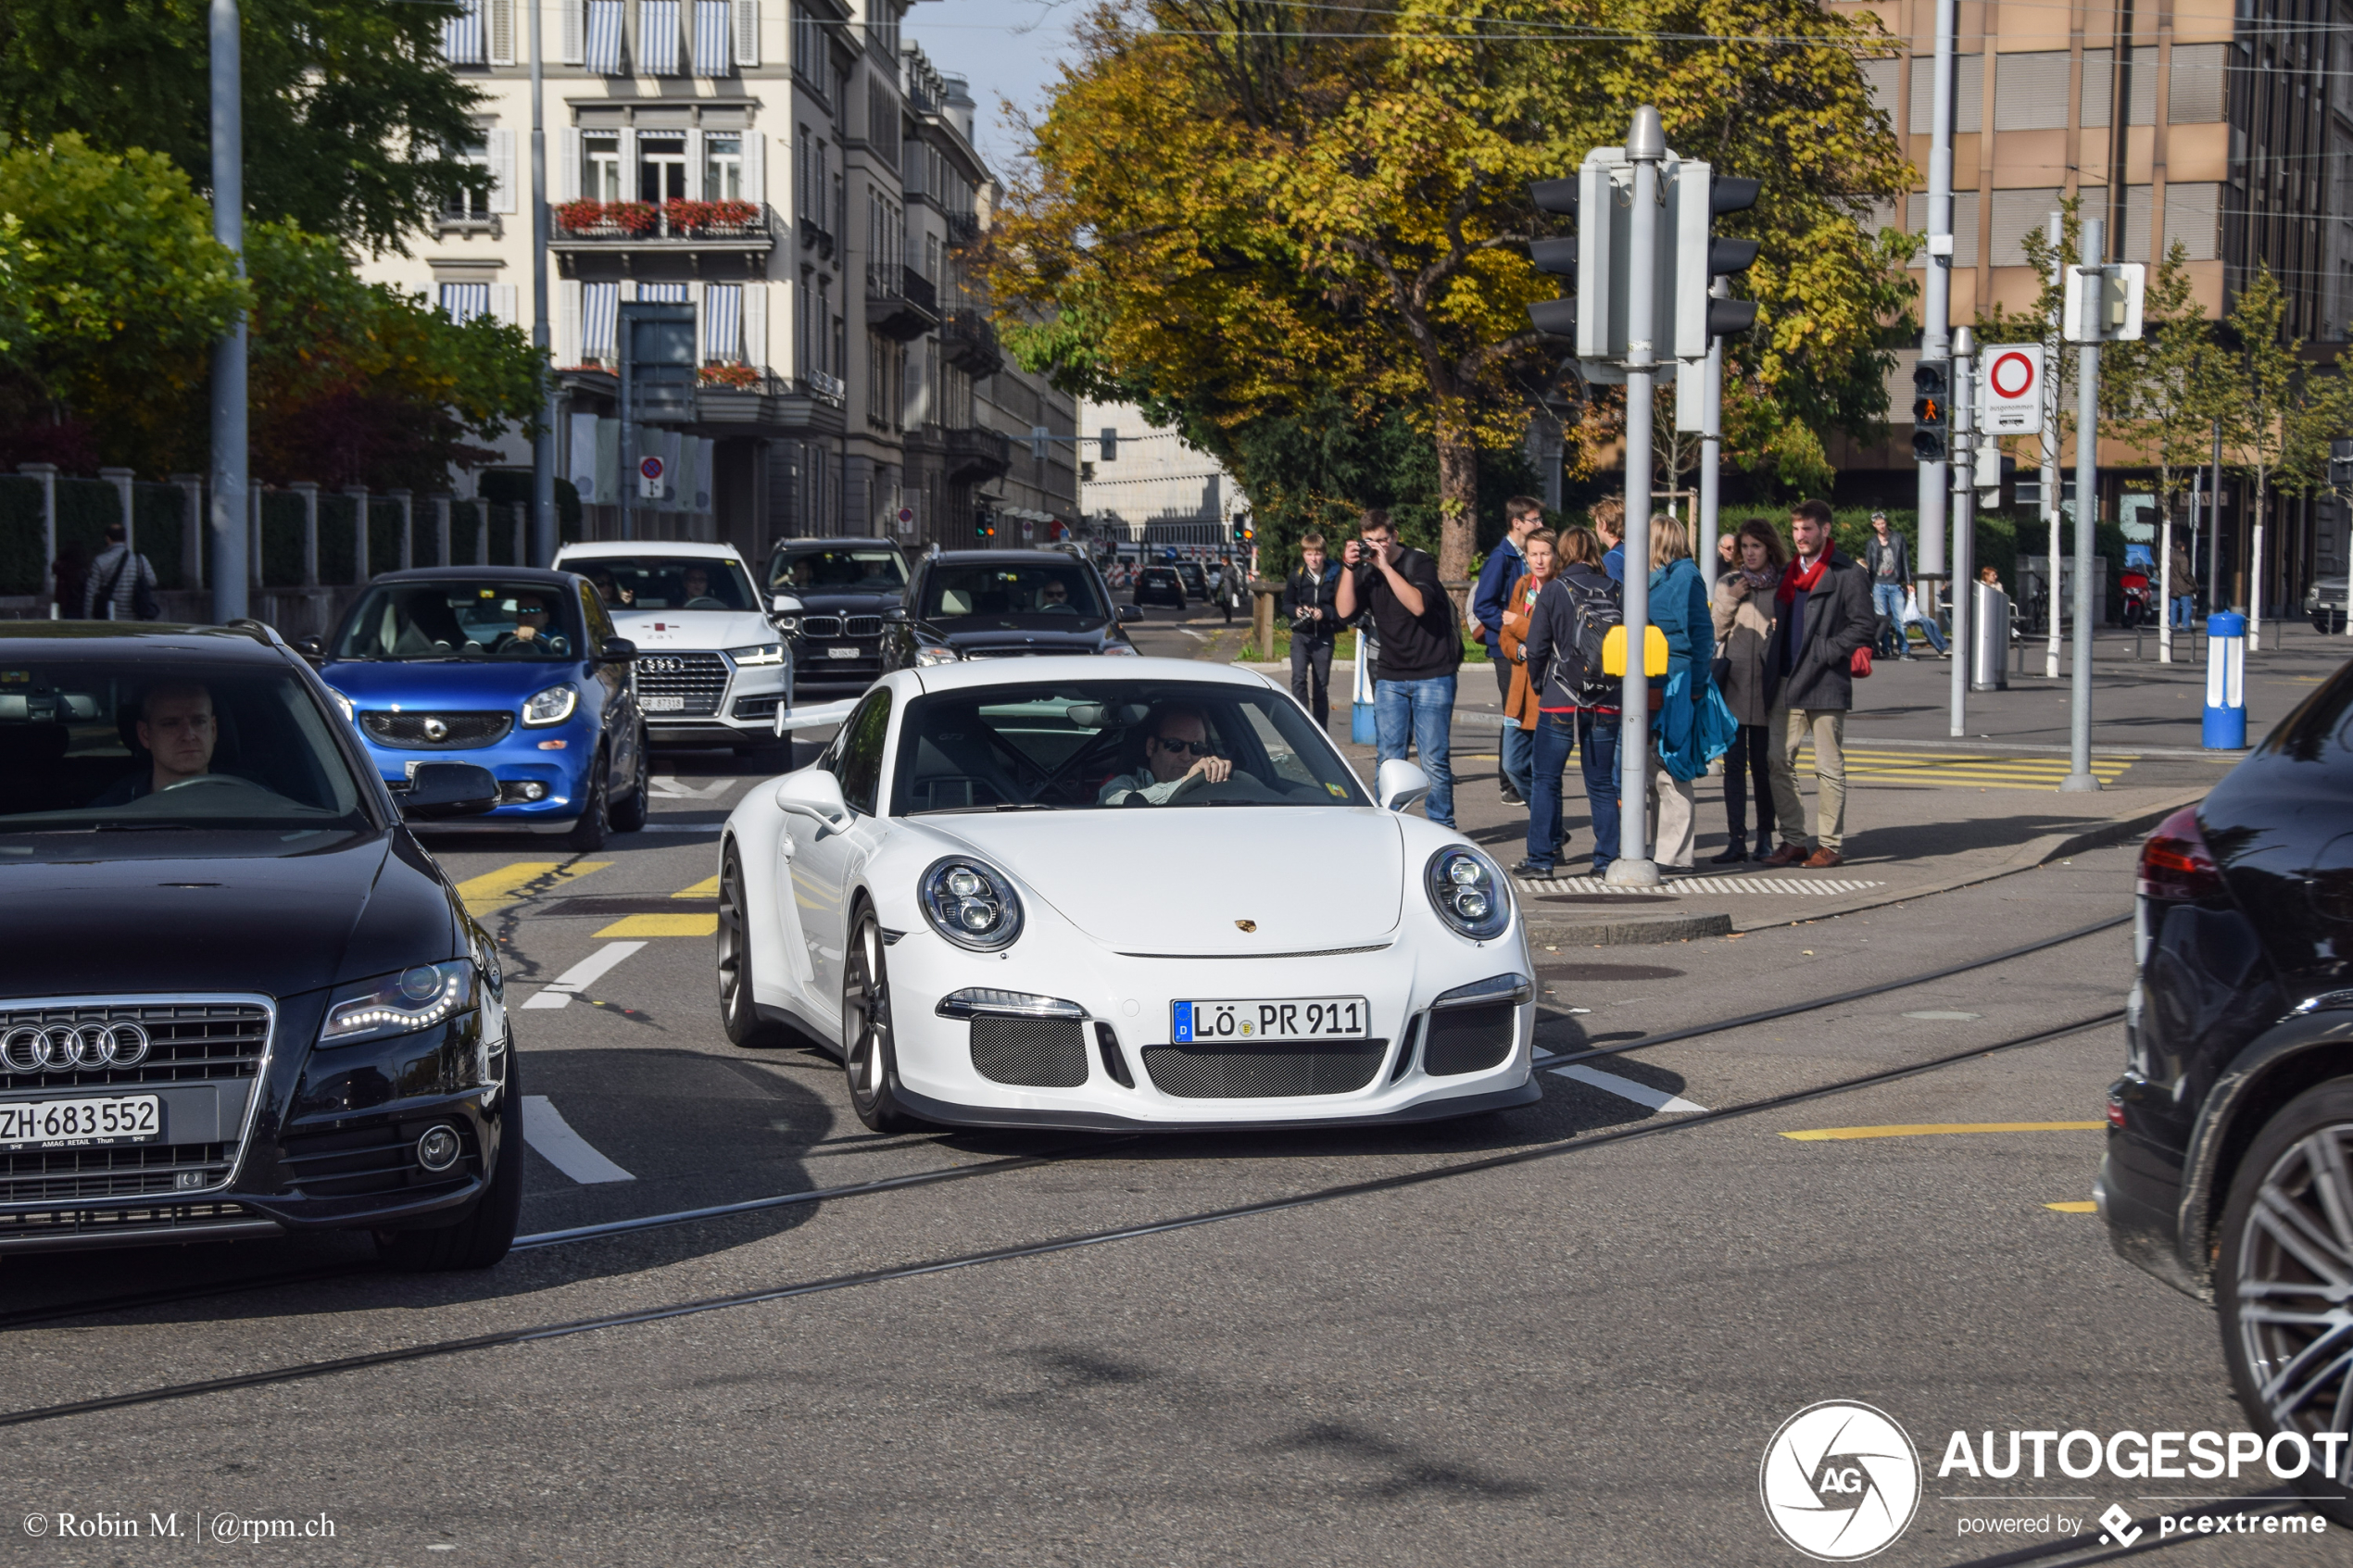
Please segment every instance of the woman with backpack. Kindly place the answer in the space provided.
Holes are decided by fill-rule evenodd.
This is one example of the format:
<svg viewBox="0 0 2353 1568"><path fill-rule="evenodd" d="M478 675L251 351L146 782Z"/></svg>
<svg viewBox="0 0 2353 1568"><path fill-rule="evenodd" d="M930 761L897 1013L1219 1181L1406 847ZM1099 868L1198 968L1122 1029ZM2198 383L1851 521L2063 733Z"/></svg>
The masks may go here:
<svg viewBox="0 0 2353 1568"><path fill-rule="evenodd" d="M1592 875L1603 876L1618 854L1619 784L1617 774L1619 682L1603 673L1602 647L1609 628L1622 624L1621 587L1605 574L1601 539L1590 529L1563 529L1555 548L1555 576L1538 593L1523 645L1528 679L1537 695L1538 724L1535 732L1526 858L1511 869L1516 876L1550 877L1565 847L1561 787L1571 745L1579 752L1593 835Z"/></svg>

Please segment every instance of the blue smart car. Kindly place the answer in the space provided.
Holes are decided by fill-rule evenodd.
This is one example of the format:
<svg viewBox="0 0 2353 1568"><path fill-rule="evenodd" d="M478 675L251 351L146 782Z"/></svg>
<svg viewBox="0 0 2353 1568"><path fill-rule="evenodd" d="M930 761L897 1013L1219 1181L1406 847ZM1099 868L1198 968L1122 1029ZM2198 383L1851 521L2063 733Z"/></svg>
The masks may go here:
<svg viewBox="0 0 2353 1568"><path fill-rule="evenodd" d="M345 703L382 776L396 783L425 760L462 760L488 767L500 783L500 804L485 814L434 824L434 831L565 834L568 847L581 852L600 847L609 833L641 829L648 811L647 734L631 678L635 646L619 636L595 587L576 573L547 570L449 567L392 572L374 578L325 647L321 674Z"/></svg>

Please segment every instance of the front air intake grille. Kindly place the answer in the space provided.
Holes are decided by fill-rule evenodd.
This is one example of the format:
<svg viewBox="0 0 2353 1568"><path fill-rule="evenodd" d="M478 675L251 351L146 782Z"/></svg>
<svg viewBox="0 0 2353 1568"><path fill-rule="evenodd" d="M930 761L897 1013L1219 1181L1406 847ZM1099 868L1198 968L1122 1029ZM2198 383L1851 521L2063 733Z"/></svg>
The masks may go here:
<svg viewBox="0 0 2353 1568"><path fill-rule="evenodd" d="M1425 1073L1432 1076L1455 1075L1493 1068L1505 1060L1516 1045L1516 1006L1506 1002L1476 1007L1438 1010L1430 1014L1423 1053Z"/></svg>
<svg viewBox="0 0 2353 1568"><path fill-rule="evenodd" d="M143 1235L157 1232L187 1233L189 1239L200 1239L207 1230L253 1228L260 1217L243 1206L233 1202L203 1201L99 1210L63 1209L0 1213L0 1245L37 1238L72 1239L101 1236L113 1232L134 1232Z"/></svg>
<svg viewBox="0 0 2353 1568"><path fill-rule="evenodd" d="M719 654L708 652L642 654L634 663L637 692L648 714L660 715L710 716L717 712L729 678L726 665Z"/></svg>
<svg viewBox="0 0 2353 1568"><path fill-rule="evenodd" d="M970 1052L975 1071L993 1082L1040 1087L1073 1087L1085 1083L1088 1076L1087 1047L1080 1022L1076 1020L981 1017L972 1021Z"/></svg>
<svg viewBox="0 0 2353 1568"><path fill-rule="evenodd" d="M361 712L359 721L371 738L389 747L414 749L469 749L490 746L506 737L514 725L514 714L505 711L430 713L373 711Z"/></svg>
<svg viewBox="0 0 2353 1568"><path fill-rule="evenodd" d="M773 720L781 700L778 695L737 697L734 702L732 711L733 717L738 720Z"/></svg>
<svg viewBox="0 0 2353 1568"><path fill-rule="evenodd" d="M1146 1046L1141 1052L1147 1072L1161 1093L1186 1098L1257 1098L1335 1095L1356 1091L1370 1083L1386 1053L1387 1040L1369 1040L1235 1048L1221 1045Z"/></svg>
<svg viewBox="0 0 2353 1568"><path fill-rule="evenodd" d="M346 1131L293 1135L280 1141L280 1160L287 1191L316 1198L371 1196L459 1184L482 1171L478 1144L472 1128L463 1119L430 1118ZM432 1125L453 1125L459 1135L461 1155L458 1164L442 1173L428 1172L417 1161L417 1141Z"/></svg>
<svg viewBox="0 0 2353 1568"><path fill-rule="evenodd" d="M807 638L830 639L845 636L855 638L869 638L881 636L883 624L882 617L876 614L843 616L829 614L803 617L800 633Z"/></svg>
<svg viewBox="0 0 2353 1568"><path fill-rule="evenodd" d="M259 1005L237 1002L162 1002L58 1003L43 1007L8 1009L0 1003L0 1042L22 1026L135 1023L149 1041L145 1055L132 1067L71 1067L17 1072L0 1061L0 1092L246 1079L255 1076L267 1047L271 1014Z"/></svg>
<svg viewBox="0 0 2353 1568"><path fill-rule="evenodd" d="M118 1146L96 1148L31 1150L0 1156L0 1202L66 1202L163 1194L220 1185L229 1177L233 1144L210 1144Z"/></svg>

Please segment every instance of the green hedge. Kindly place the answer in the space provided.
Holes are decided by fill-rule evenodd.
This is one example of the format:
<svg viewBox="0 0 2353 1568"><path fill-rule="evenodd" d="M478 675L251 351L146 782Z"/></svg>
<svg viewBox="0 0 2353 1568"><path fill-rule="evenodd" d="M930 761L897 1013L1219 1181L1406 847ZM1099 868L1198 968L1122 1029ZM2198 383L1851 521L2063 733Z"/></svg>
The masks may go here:
<svg viewBox="0 0 2353 1568"><path fill-rule="evenodd" d="M294 587L302 585L305 524L308 511L300 495L288 491L264 491L261 499L261 580L264 587Z"/></svg>

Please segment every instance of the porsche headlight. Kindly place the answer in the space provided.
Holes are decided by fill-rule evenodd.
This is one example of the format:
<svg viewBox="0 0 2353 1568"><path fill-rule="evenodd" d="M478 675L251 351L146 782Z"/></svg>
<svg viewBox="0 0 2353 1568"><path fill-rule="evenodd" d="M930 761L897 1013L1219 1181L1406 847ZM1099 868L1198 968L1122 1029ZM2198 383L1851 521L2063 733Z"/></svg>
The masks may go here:
<svg viewBox="0 0 2353 1568"><path fill-rule="evenodd" d="M569 682L541 691L522 704L522 721L525 726L539 727L560 723L572 717L577 707L579 695L577 688Z"/></svg>
<svg viewBox="0 0 2353 1568"><path fill-rule="evenodd" d="M926 646L915 649L914 661L917 668L942 665L958 661L959 656L951 647Z"/></svg>
<svg viewBox="0 0 2353 1568"><path fill-rule="evenodd" d="M1483 941L1500 935L1510 921L1510 902L1500 874L1487 857L1464 846L1442 847L1426 863L1425 886L1433 908L1450 927L1467 936Z"/></svg>
<svg viewBox="0 0 2353 1568"><path fill-rule="evenodd" d="M726 649L728 659L738 666L773 666L784 663L785 650L783 644L779 642Z"/></svg>
<svg viewBox="0 0 2353 1568"><path fill-rule="evenodd" d="M423 1030L472 1009L477 1003L477 967L470 958L420 966L366 982L337 996L330 1002L318 1041L321 1046L338 1046Z"/></svg>
<svg viewBox="0 0 2353 1568"><path fill-rule="evenodd" d="M952 858L937 860L923 874L918 894L925 912L937 932L960 947L977 951L996 951L1008 946L1019 936L1023 922L1022 906L1008 878L984 862L975 859Z"/></svg>

